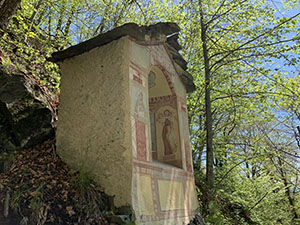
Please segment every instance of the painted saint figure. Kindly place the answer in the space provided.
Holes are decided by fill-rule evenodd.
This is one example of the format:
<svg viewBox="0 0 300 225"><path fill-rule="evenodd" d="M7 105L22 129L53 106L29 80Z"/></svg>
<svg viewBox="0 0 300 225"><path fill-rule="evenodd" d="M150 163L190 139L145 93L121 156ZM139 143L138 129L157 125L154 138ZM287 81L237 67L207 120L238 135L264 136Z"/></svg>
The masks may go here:
<svg viewBox="0 0 300 225"><path fill-rule="evenodd" d="M159 116L160 122L163 126L162 133L162 138L164 146L164 155L170 155L176 152L178 144L177 145L176 137L174 133L173 120L173 113L167 109Z"/></svg>
<svg viewBox="0 0 300 225"><path fill-rule="evenodd" d="M169 155L172 154L172 150L170 140L171 126L171 122L167 117L164 122L163 128L162 131L162 137L164 145L164 153L165 155ZM166 114L166 111L165 112Z"/></svg>
<svg viewBox="0 0 300 225"><path fill-rule="evenodd" d="M142 90L138 89L136 95L135 111L136 114L141 117L145 117L145 111L144 98Z"/></svg>

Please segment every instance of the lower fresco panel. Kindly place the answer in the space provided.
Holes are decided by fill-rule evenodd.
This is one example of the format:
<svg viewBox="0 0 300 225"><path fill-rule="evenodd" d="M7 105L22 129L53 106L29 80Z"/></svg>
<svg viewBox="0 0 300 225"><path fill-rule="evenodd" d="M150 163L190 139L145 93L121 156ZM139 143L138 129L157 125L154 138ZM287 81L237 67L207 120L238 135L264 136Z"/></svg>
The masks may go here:
<svg viewBox="0 0 300 225"><path fill-rule="evenodd" d="M174 181L168 180L159 180L157 181L158 185L158 191L160 206L161 210L165 211L172 210L176 210L180 209L184 210L186 208L184 194L184 189L183 182Z"/></svg>
<svg viewBox="0 0 300 225"><path fill-rule="evenodd" d="M163 166L152 163L141 162L135 161L134 164L135 177L134 182L135 191L133 200L138 202L135 203L136 224L151 224L155 225L164 224L172 225L183 224L188 224L195 214L195 204L197 201L195 194L194 182L192 173L173 167L165 168Z"/></svg>
<svg viewBox="0 0 300 225"><path fill-rule="evenodd" d="M154 209L152 191L151 177L150 175L138 174L137 177L137 189L138 197L137 195L139 211L140 216L147 215L154 215Z"/></svg>

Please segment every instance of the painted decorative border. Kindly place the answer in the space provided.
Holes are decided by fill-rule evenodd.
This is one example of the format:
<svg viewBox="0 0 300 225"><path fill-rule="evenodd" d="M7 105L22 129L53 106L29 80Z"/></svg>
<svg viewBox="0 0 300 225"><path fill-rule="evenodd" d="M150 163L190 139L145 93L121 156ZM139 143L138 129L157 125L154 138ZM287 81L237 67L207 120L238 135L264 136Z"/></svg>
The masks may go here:
<svg viewBox="0 0 300 225"><path fill-rule="evenodd" d="M151 163L142 162L134 160L134 176L135 176L134 180L135 182L134 187L137 188L136 179L137 174L151 175L152 179L152 187L153 193L152 193L154 208L155 216L151 215L145 215L141 218L137 218L140 222L153 221L157 221L169 219L174 219L184 217L190 217L196 214L194 210L189 209L190 203L189 204L188 187L188 183L193 181L194 178L193 173L179 169L175 168L167 168ZM186 208L184 209L171 210L165 211L160 209L160 202L158 194L158 180L178 181L183 183L184 191L184 195L186 199ZM138 201L137 191L135 191L134 198L137 203L137 199ZM172 177L172 180L169 179Z"/></svg>

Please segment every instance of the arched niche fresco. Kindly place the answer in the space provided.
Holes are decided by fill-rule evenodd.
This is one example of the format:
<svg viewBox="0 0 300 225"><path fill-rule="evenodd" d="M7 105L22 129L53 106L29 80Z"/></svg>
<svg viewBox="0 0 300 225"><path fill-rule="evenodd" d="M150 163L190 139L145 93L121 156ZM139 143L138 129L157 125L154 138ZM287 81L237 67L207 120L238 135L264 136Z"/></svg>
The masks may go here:
<svg viewBox="0 0 300 225"><path fill-rule="evenodd" d="M180 141L178 116L177 107L177 97L168 74L164 74L160 68L154 65L151 70L148 77L149 99L150 122L151 134L152 156L153 161L156 161L182 168L182 162L181 145Z"/></svg>

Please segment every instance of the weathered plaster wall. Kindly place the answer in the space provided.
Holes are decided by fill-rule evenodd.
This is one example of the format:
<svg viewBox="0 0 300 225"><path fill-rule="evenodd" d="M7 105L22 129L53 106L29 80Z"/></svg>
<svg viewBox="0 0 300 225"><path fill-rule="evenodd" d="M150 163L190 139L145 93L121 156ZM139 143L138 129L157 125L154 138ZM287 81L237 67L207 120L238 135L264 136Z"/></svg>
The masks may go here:
<svg viewBox="0 0 300 225"><path fill-rule="evenodd" d="M57 133L57 150L66 162L78 168L82 165L93 173L96 179L104 188L106 193L110 195L115 195L115 206L131 205L131 190L132 160L131 137L129 87L129 58L128 60L129 41L127 36L106 45L94 49L88 52L63 61L60 65L62 71L61 90L59 113L59 119Z"/></svg>

